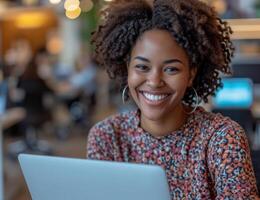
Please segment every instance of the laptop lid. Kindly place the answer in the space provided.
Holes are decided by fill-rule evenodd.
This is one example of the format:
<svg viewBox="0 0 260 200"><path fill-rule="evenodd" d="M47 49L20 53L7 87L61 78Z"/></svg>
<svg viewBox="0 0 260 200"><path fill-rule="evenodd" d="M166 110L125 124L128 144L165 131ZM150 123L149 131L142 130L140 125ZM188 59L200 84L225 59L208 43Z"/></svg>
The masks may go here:
<svg viewBox="0 0 260 200"><path fill-rule="evenodd" d="M135 164L93 160L44 156L24 154L20 154L18 158L20 163L21 168L33 200L171 200L166 176L164 171L161 167L152 165Z"/></svg>
<svg viewBox="0 0 260 200"><path fill-rule="evenodd" d="M223 88L219 89L216 93L216 95L213 99L213 105L214 109L249 109L251 106L253 102L253 83L251 79L245 78L226 78L222 79L223 84Z"/></svg>

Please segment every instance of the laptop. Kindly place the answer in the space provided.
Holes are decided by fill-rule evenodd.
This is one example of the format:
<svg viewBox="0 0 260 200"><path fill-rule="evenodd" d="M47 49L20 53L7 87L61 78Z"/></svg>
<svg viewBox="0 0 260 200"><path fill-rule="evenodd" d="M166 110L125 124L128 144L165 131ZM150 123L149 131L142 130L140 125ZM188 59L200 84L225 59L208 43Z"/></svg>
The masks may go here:
<svg viewBox="0 0 260 200"><path fill-rule="evenodd" d="M18 157L23 174L32 198L32 200L171 200L165 171L160 166L139 164L92 160L72 158L24 154L20 154Z"/></svg>

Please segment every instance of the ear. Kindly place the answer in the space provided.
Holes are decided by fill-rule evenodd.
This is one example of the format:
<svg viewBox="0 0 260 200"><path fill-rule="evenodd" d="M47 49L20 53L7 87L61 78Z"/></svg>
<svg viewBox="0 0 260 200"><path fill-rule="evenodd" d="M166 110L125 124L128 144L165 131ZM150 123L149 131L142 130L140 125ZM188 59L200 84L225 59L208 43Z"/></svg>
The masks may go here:
<svg viewBox="0 0 260 200"><path fill-rule="evenodd" d="M196 67L192 67L190 70L190 74L188 86L191 87L193 84L193 80L195 79L197 72L197 68Z"/></svg>

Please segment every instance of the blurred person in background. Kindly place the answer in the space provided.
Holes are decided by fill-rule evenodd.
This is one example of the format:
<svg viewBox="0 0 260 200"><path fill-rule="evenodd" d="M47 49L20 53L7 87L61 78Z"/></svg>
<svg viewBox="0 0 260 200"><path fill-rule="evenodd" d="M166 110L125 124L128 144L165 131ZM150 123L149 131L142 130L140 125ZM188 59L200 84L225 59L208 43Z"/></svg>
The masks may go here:
<svg viewBox="0 0 260 200"><path fill-rule="evenodd" d="M74 67L74 69L72 73L68 76L66 80L56 81L55 86L53 87L57 94L58 94L65 97L67 96L70 100L67 102L74 101L82 96L88 97L90 102L90 105L95 105L96 81L96 65L92 60L89 54L90 53L82 52L79 56Z"/></svg>
<svg viewBox="0 0 260 200"><path fill-rule="evenodd" d="M4 66L4 65L1 65L0 70L0 91L1 89L0 96L0 119L1 127L4 131L5 130L11 127L20 122L25 118L26 114L26 112L24 108L18 107L11 107L5 108L7 107L8 95L8 76L7 78L5 73Z"/></svg>
<svg viewBox="0 0 260 200"><path fill-rule="evenodd" d="M91 116L95 107L96 101L96 65L92 60L90 55L88 51L82 50L72 70L68 69L66 76L62 75L62 79L58 73L56 73L60 71L54 68L52 69L44 57L41 58L41 60L45 60L40 67L39 72L40 75L54 92L56 97L56 105L54 109L53 115L54 123L56 127L56 134L61 138L66 138L71 131L72 126L82 125L86 128L90 126L91 122Z"/></svg>
<svg viewBox="0 0 260 200"><path fill-rule="evenodd" d="M26 68L30 61L32 57L32 53L30 45L27 40L22 38L18 38L12 43L10 48L6 52L4 56L4 61L3 65L4 75L8 88L7 93L7 107L6 116L5 120L6 128L5 132L12 136L19 136L24 135L23 123L21 121L25 120L26 113L26 109L20 105L20 103L24 97L24 91L18 88L18 84L20 76L25 72ZM21 123L12 123L12 121L18 121ZM13 120L17 118L20 120Z"/></svg>
<svg viewBox="0 0 260 200"><path fill-rule="evenodd" d="M38 55L41 52L37 51L33 55L24 72L19 78L17 88L23 91L24 95L23 99L19 103L21 106L26 108L28 117L28 121L32 122L33 123L37 123L34 125L38 126L48 118L48 111L45 106L44 103L44 98L47 93L51 93L52 91L51 90L45 82L39 75L38 70L38 65L37 61ZM40 118L38 119L35 118Z"/></svg>
<svg viewBox="0 0 260 200"><path fill-rule="evenodd" d="M16 143L10 146L11 155L15 157L19 153L27 151L35 151L39 152L47 150L48 148L40 149L38 141L38 133L41 129L44 123L50 119L49 113L44 103L44 97L46 93L50 93L51 91L45 82L38 74L38 68L37 57L40 51L33 52L30 45L28 41L24 40L17 40L12 48L8 50L5 58L8 69L9 79L8 77L9 92L9 96L8 107L13 108L17 107L25 110L25 117L20 123L13 127L7 130L12 135L15 131L17 135L24 137L24 140Z"/></svg>
<svg viewBox="0 0 260 200"><path fill-rule="evenodd" d="M67 107L74 123L77 126L84 128L84 130L89 128L92 124L92 115L95 108L96 102L96 92L97 88L96 81L96 65L91 58L90 53L82 51L77 60L75 65L74 72L69 76L67 80L59 82L57 85L57 91L59 95L64 97Z"/></svg>

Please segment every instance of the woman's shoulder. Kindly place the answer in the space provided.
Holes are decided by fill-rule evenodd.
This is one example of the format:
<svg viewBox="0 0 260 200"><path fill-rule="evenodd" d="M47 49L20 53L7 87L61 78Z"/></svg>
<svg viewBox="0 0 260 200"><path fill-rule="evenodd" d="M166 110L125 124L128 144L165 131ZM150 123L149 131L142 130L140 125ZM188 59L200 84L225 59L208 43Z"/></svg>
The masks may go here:
<svg viewBox="0 0 260 200"><path fill-rule="evenodd" d="M196 121L200 122L202 127L209 129L210 129L214 132L228 132L228 130L238 131L242 132L244 131L242 127L235 121L233 120L229 117L225 116L220 113L214 113L206 110L202 108L200 108L196 116L195 117Z"/></svg>
<svg viewBox="0 0 260 200"><path fill-rule="evenodd" d="M224 148L223 145L237 144L237 146L241 146L242 145L247 148L248 139L244 130L240 125L229 117L223 115L219 113L215 113L207 111L202 108L200 108L197 112L194 118L195 118L196 129L194 130L198 130L198 138L203 142L205 142L209 148L209 149L213 149Z"/></svg>

